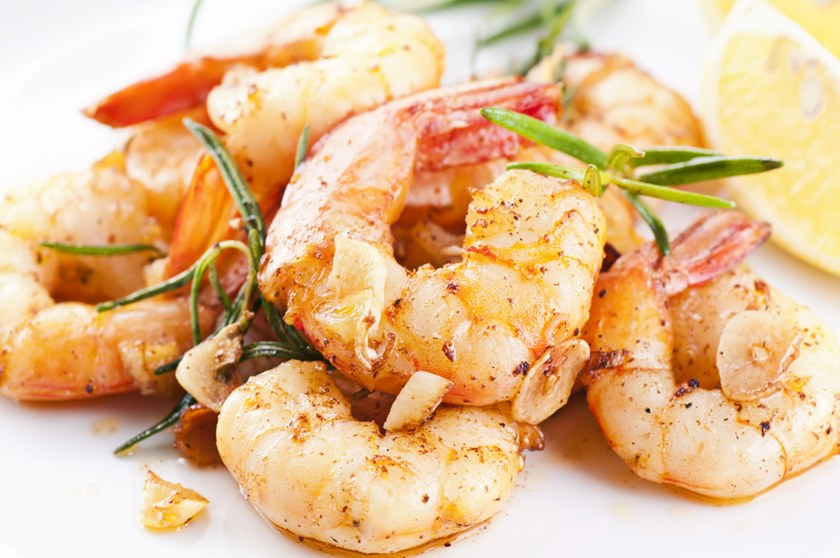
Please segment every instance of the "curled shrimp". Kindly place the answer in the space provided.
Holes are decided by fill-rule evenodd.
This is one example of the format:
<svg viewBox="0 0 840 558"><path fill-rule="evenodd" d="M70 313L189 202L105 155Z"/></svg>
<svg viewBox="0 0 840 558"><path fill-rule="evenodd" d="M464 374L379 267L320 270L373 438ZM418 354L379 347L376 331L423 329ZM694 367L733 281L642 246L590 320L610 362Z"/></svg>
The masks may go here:
<svg viewBox="0 0 840 558"><path fill-rule="evenodd" d="M485 520L497 512L510 493L524 461L519 453L517 431L508 417L494 408L444 407L413 433L381 433L376 423L354 420L348 401L325 371L324 364L290 361L254 377L231 394L222 407L217 430L217 443L222 459L250 501L270 523L297 535L361 553L392 553L460 532Z"/></svg>
<svg viewBox="0 0 840 558"><path fill-rule="evenodd" d="M347 7L332 3L310 7L293 14L276 26L257 50L224 58L207 57L183 63L167 74L136 84L105 99L87 111L89 116L110 124L124 125L169 114L206 103L207 112L212 122L226 135L225 142L249 180L263 187L286 184L293 171L295 148L304 127L308 126L313 141L348 115L367 110L391 99L438 86L443 69L444 47L420 17L392 12L372 2Z"/></svg>
<svg viewBox="0 0 840 558"><path fill-rule="evenodd" d="M703 142L701 126L684 98L647 74L624 56L589 51L569 54L559 48L528 73L528 80L552 84L557 78L557 67L562 68L561 80L566 91L567 105L557 125L608 152L617 143L628 143L641 147L668 145L702 146ZM453 260L448 249L463 231L464 218L474 190L488 184L502 173L509 160L500 160L430 173L421 173L414 188L409 191L405 209L394 229L401 261L412 267L428 262L437 265ZM607 241L621 253L631 251L644 242L635 229L637 213L617 189L608 189L598 202L607 220ZM512 157L517 161L541 161L570 166L581 166L580 162L555 150L541 146L526 146Z"/></svg>
<svg viewBox="0 0 840 558"><path fill-rule="evenodd" d="M82 245L137 244L155 245L164 248L166 244L160 227L151 214L152 209L142 185L126 176L121 163L110 158L83 172L62 174L7 194L0 199L0 226L9 233L30 242L48 241ZM128 254L106 258L55 253L57 279L49 288L53 295L66 300L97 301L119 297L144 286L143 268L149 263L149 252Z"/></svg>
<svg viewBox="0 0 840 558"><path fill-rule="evenodd" d="M282 206L270 229L260 275L261 289L272 302L289 308L285 318L306 334L318 350L341 371L368 389L397 393L415 371L426 370L455 382L444 401L478 406L514 399L514 419L536 424L564 404L576 372L588 356L588 346L575 336L587 318L592 289L603 257L604 220L593 197L575 183L559 181L527 172L507 172L475 196L467 218L467 232L461 261L435 269L425 265L410 274L394 260L390 227L399 215L415 169L444 167L496 158L518 150L519 140L507 131L492 126L481 117L478 109L487 105L511 107L522 112L550 117L557 107L554 87L512 80L498 80L439 90L400 100L347 121L321 141L288 188Z"/></svg>
<svg viewBox="0 0 840 558"><path fill-rule="evenodd" d="M120 297L143 286L144 266L150 262L147 252L108 257L67 254L39 246L38 242L47 240L66 243L91 245L160 243L160 228L149 215L145 189L113 166L103 163L83 173L60 175L20 193L6 196L0 204L0 375L0 393L19 400L56 400L81 398L134 391L167 391L175 382L152 374L155 368L174 359L192 345L189 310L185 299L155 299L100 315L90 303ZM204 329L208 330L214 313L203 306L200 315Z"/></svg>
<svg viewBox="0 0 840 558"><path fill-rule="evenodd" d="M152 374L156 368L178 357L192 345L189 308L184 298L152 299L106 313L99 314L92 305L78 302L56 302L50 294L62 290L61 264L55 254L0 229L0 334L0 394L16 399L49 401L87 398L135 391L170 393L176 386L171 377ZM211 327L213 312L201 306L200 317L204 332Z"/></svg>
<svg viewBox="0 0 840 558"><path fill-rule="evenodd" d="M620 258L611 270L600 277L585 338L592 344L593 356L586 397L612 447L639 476L656 482L669 483L715 498L739 498L755 495L837 451L840 386L840 351L830 331L811 311L787 299L745 268L726 272L769 236L769 226L752 223L736 212L707 216L676 239L671 256L659 260L652 245Z"/></svg>

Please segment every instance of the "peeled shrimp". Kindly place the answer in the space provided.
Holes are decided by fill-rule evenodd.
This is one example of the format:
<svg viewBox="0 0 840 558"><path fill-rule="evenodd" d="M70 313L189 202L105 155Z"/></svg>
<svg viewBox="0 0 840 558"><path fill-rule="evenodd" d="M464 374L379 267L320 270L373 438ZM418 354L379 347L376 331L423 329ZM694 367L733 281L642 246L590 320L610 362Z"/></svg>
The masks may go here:
<svg viewBox="0 0 840 558"><path fill-rule="evenodd" d="M388 100L438 86L443 69L444 47L420 17L392 12L372 2L363 2L352 7L331 3L309 7L293 14L276 25L258 48L225 57L206 57L186 62L166 74L134 85L110 96L87 111L91 117L112 125L124 125L158 117L199 105L205 100L210 119L226 135L225 142L249 180L260 185L285 185L292 174L296 144L304 127L309 126L312 141L348 115L370 109Z"/></svg>
<svg viewBox="0 0 840 558"><path fill-rule="evenodd" d="M603 257L604 220L593 197L575 183L559 181L524 171L506 173L475 196L467 218L467 233L461 262L434 269L427 265L410 274L394 260L390 225L399 215L415 169L447 167L501 156L518 150L518 138L486 122L477 110L485 105L508 106L526 113L549 115L555 113L553 87L504 79L441 90L401 100L349 120L321 141L288 188L282 206L270 229L260 277L262 291L275 303L289 307L285 318L306 334L319 351L341 371L369 389L397 393L414 371L426 370L455 382L444 401L451 403L484 405L525 396L531 416L518 415L524 406L514 404L514 419L537 423L565 402L571 379L588 356L588 346L575 336L587 318L592 289ZM547 397L548 408L533 404L532 397Z"/></svg>
<svg viewBox="0 0 840 558"><path fill-rule="evenodd" d="M85 172L61 175L16 194L9 194L0 203L0 358L0 393L15 399L50 400L82 398L137 390L150 391L166 390L174 383L164 376L153 376L152 370L180 356L192 343L189 311L184 299L151 300L99 315L89 303L121 297L145 285L144 268L149 262L148 252L106 257L67 254L38 246L44 240L86 245L131 244L162 244L160 227L151 215L145 188L125 175L123 169L106 161ZM205 331L209 328L214 312L202 307L201 316Z"/></svg>
<svg viewBox="0 0 840 558"><path fill-rule="evenodd" d="M614 451L641 477L718 498L739 498L755 495L837 451L840 390L840 350L829 330L810 310L787 299L747 269L725 272L769 236L769 227L751 223L738 213L727 213L704 217L676 240L671 256L660 260L652 245L621 257L598 281L590 321L584 332L593 352L587 399Z"/></svg>
<svg viewBox="0 0 840 558"><path fill-rule="evenodd" d="M443 408L411 434L381 433L376 423L356 421L351 415L349 403L326 372L323 363L288 362L252 378L231 394L222 407L217 430L217 443L222 459L252 504L274 525L300 536L362 553L390 553L413 547L462 531L487 519L497 512L509 495L523 463L518 451L517 431L504 413L490 408Z"/></svg>
<svg viewBox="0 0 840 558"><path fill-rule="evenodd" d="M684 98L644 72L623 56L591 52L568 54L559 49L530 71L528 80L549 83L557 80L556 67L563 66L562 81L571 99L557 125L607 151L619 143L629 143L641 147L665 145L703 146L702 128ZM502 173L509 160L501 160L432 173L422 173L415 188L409 192L405 210L395 228L401 260L411 267L427 261L437 265L452 259L445 249L451 246L452 235L463 234L463 222L474 190L488 184ZM608 189L598 202L607 219L607 241L621 253L628 252L644 242L635 230L637 213L617 189ZM580 162L555 150L541 146L524 147L512 159L519 161L542 161L576 167L583 166Z"/></svg>
<svg viewBox="0 0 840 558"><path fill-rule="evenodd" d="M30 242L48 241L86 245L125 244L147 244L165 247L161 228L151 214L152 207L141 184L127 177L120 165L105 161L84 172L58 175L40 184L34 184L0 198L0 227L15 236ZM65 300L100 301L119 297L145 286L143 270L149 259L149 252L107 257L71 255L53 252L58 277L48 287L53 295Z"/></svg>
<svg viewBox="0 0 840 558"><path fill-rule="evenodd" d="M175 385L170 375L157 376L152 373L156 368L178 357L192 345L189 309L184 299L152 299L123 308L100 314L91 305L75 302L55 302L50 292L62 291L61 262L56 254L0 229L0 363L0 394L19 400L61 400L87 398L133 391L154 392L170 392ZM204 331L208 330L212 322L212 313L203 307L200 315Z"/></svg>

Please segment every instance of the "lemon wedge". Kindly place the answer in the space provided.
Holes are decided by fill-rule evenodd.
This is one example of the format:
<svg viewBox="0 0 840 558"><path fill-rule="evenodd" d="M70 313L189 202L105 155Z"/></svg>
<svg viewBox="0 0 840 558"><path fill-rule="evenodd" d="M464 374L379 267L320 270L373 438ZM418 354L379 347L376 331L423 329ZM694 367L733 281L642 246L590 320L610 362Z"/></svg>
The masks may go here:
<svg viewBox="0 0 840 558"><path fill-rule="evenodd" d="M725 153L756 154L784 159L784 168L760 176L740 177L729 181L730 192L741 208L756 218L768 221L774 226L774 241L807 262L840 276L840 173L837 168L837 143L840 138L840 61L793 21L763 0L740 0L729 14L707 52L703 80L703 111L709 139L716 148Z"/></svg>
<svg viewBox="0 0 840 558"><path fill-rule="evenodd" d="M840 13L840 3L836 0L769 0L771 4L800 25L835 56L840 57ZM735 4L735 0L707 0L704 4L708 11L712 21L718 25Z"/></svg>

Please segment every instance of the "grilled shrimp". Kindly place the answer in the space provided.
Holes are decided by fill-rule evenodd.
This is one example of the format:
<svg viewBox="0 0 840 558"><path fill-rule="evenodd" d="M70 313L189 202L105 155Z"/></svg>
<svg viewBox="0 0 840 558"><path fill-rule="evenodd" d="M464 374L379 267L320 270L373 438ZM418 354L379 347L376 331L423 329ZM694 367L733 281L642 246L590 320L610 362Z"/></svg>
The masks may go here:
<svg viewBox="0 0 840 558"><path fill-rule="evenodd" d="M564 404L574 376L588 357L588 346L575 336L587 318L592 289L603 257L604 219L594 199L578 185L522 171L505 173L477 195L470 207L462 261L435 269L428 265L409 273L394 260L390 227L399 215L415 169L438 168L495 158L519 150L517 137L486 122L477 110L485 105L507 106L525 113L550 117L556 109L553 86L499 79L441 90L397 101L349 120L322 140L288 187L283 204L271 226L260 276L261 288L273 303L289 308L286 316L339 370L367 388L397 393L415 371L426 370L455 382L444 401L479 406L513 399L514 419L536 424Z"/></svg>
<svg viewBox="0 0 840 558"><path fill-rule="evenodd" d="M125 175L120 165L105 161L84 172L58 175L42 183L32 185L0 198L0 228L22 239L33 242L48 241L87 245L122 244L145 244L165 247L161 229L151 214L151 205L142 186ZM144 286L143 269L149 262L149 253L137 253L105 258L54 253L58 277L49 288L53 295L66 300L99 301L119 297Z"/></svg>
<svg viewBox="0 0 840 558"><path fill-rule="evenodd" d="M726 271L767 238L770 227L751 223L737 212L707 216L678 237L671 256L659 260L653 245L621 257L610 271L600 277L585 338L590 342L593 354L586 397L612 447L639 476L659 483L669 483L715 498L737 498L755 495L837 451L840 386L840 349L827 327L808 309L789 300L745 268Z"/></svg>
<svg viewBox="0 0 840 558"><path fill-rule="evenodd" d="M591 52L568 54L559 49L530 72L528 80L549 83L556 81L558 65L563 68L562 81L570 100L557 125L607 151L619 143L629 143L641 147L665 145L702 146L703 142L701 127L687 102L678 94L657 81L622 56ZM451 260L451 254L445 250L463 233L464 218L474 190L488 184L502 173L509 160L500 160L440 172L420 174L418 186L409 191L405 211L394 228L401 260L411 267L427 262L438 265ZM642 245L643 239L635 232L636 212L617 189L608 189L598 202L607 219L607 241L622 254ZM571 166L581 166L581 162L542 145L521 149L513 158L518 161L542 161Z"/></svg>
<svg viewBox="0 0 840 558"><path fill-rule="evenodd" d="M206 103L207 113L214 124L226 134L225 142L250 180L259 185L285 185L292 174L296 144L304 127L309 126L311 140L315 139L348 115L367 110L391 99L438 86L443 69L444 47L420 17L392 12L372 2L364 2L352 7L332 3L314 6L298 11L277 24L257 48L225 57L204 57L185 62L164 75L141 82L113 94L86 111L89 116L109 125L122 126L156 118Z"/></svg>
<svg viewBox="0 0 840 558"><path fill-rule="evenodd" d="M151 205L142 186L125 175L122 168L105 161L84 172L57 176L42 184L3 198L0 204L0 393L16 399L33 400L74 399L139 390L150 391L166 390L174 382L151 372L157 367L175 358L192 345L189 309L184 299L152 300L99 315L89 303L120 297L143 286L144 268L150 261L147 253L105 257L65 254L37 245L44 240L87 245L128 244L163 244L160 227L150 213ZM205 331L211 326L213 311L202 307L201 316Z"/></svg>
<svg viewBox="0 0 840 558"><path fill-rule="evenodd" d="M359 422L351 416L350 405L325 371L324 364L290 361L254 377L231 394L222 407L217 430L217 443L222 459L250 501L270 523L297 535L361 553L392 553L457 533L485 520L497 512L510 493L524 461L518 451L517 432L507 415L492 408L442 408L413 433L382 433L374 422Z"/></svg>
<svg viewBox="0 0 840 558"><path fill-rule="evenodd" d="M75 280L61 275L65 265L56 254L0 229L0 361L0 394L19 400L56 400L79 399L134 391L167 392L174 388L174 381L166 376L156 376L152 373L157 367L178 357L192 345L189 308L184 299L152 299L99 315L92 305L76 302L56 302L51 293L66 292L66 282ZM213 313L202 306L200 313L203 330L208 331L212 323Z"/></svg>

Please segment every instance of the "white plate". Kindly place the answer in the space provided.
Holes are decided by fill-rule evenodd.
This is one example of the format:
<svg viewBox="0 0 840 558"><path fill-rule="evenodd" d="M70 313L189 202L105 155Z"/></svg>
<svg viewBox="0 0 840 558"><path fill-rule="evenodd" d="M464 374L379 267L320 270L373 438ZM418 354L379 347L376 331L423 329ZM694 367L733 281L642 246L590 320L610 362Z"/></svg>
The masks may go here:
<svg viewBox="0 0 840 558"><path fill-rule="evenodd" d="M312 556L316 553L274 532L247 504L225 469L197 470L178 458L168 435L157 436L131 457L117 459L109 453L117 444L163 415L171 403L131 395L87 404L26 405L0 400L0 484L0 556L50 557L69 551L94 556ZM611 453L581 399L575 401L546 424L547 449L530 455L511 500L493 521L451 547L434 549L426 556L465 557L540 556L651 557L666 556L837 556L840 550L836 534L836 494L840 484L840 460L833 459L745 504L733 506L710 505L638 479ZM0 29L0 152L2 156L0 187L19 187L21 181L58 171L82 168L116 144L120 135L83 119L77 109L111 90L177 60L191 0L77 0L73 2L31 0L5 3ZM583 9L599 15L582 23L595 46L621 50L696 103L699 78L699 61L709 35L699 6L684 2L646 0L603 2L588 0ZM196 489L212 500L209 509L185 530L161 535L145 531L137 521L142 473L147 465L166 478ZM772 283L812 307L840 333L840 281L800 263L771 246L765 246L750 261ZM207 0L195 33L199 45L269 19L301 2ZM433 23L450 48L449 79L467 75L473 33L465 18L470 10L435 17ZM505 61L512 53L499 50L482 62ZM670 223L683 226L685 213L670 212Z"/></svg>

